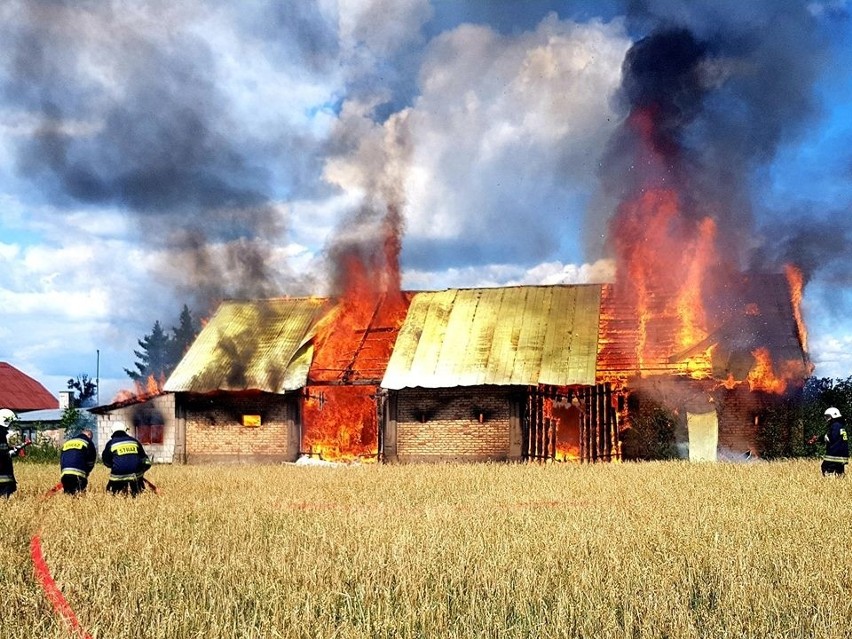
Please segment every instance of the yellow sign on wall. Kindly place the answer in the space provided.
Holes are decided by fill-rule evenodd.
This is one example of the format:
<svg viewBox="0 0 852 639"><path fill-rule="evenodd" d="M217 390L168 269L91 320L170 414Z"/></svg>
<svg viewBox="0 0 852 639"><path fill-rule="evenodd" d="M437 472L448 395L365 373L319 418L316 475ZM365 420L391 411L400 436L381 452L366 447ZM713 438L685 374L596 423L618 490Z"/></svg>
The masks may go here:
<svg viewBox="0 0 852 639"><path fill-rule="evenodd" d="M257 427L261 426L261 415L243 415L242 420L243 426L248 427Z"/></svg>

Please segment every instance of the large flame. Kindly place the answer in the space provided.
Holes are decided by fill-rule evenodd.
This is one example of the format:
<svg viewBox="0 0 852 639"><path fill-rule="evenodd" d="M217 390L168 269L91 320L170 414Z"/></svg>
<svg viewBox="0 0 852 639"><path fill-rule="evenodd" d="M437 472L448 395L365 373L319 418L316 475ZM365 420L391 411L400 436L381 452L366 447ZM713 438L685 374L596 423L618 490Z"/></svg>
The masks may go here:
<svg viewBox="0 0 852 639"><path fill-rule="evenodd" d="M762 347L754 350L752 354L755 360L755 364L749 372L747 380L751 390L757 390L781 394L786 390L787 384L787 380L782 377L777 377L771 354L768 349Z"/></svg>
<svg viewBox="0 0 852 639"><path fill-rule="evenodd" d="M309 388L303 407L303 418L305 426L302 439L302 452L328 460L376 459L378 452L378 420L375 397L376 386L326 386Z"/></svg>
<svg viewBox="0 0 852 639"><path fill-rule="evenodd" d="M607 379L637 376L674 375L713 380L729 388L747 382L752 389L783 394L789 381L807 376L800 356L797 362L785 341L785 327L772 325L777 335L768 334L766 312L776 318L778 302L769 294L754 294L759 285L750 281L718 251L716 222L708 215L697 215L696 203L681 194L676 169L679 151L672 135L657 135L661 121L653 106L644 106L633 111L625 124L637 143L635 169L643 173L639 186L619 205L610 223L610 235L616 255L616 281L612 289L605 289L602 305L599 371ZM801 312L802 277L795 267L786 268L791 302L802 350L807 353L807 335ZM742 370L738 363L753 360L750 372ZM704 203L700 211L712 211L712 204ZM737 370L726 370L728 363Z"/></svg>
<svg viewBox="0 0 852 639"><path fill-rule="evenodd" d="M803 296L804 280L801 270L789 263L785 268L785 273L790 286L791 294L791 301L800 341L804 352L808 354L808 335L801 308Z"/></svg>
<svg viewBox="0 0 852 639"><path fill-rule="evenodd" d="M619 208L613 230L618 252L618 272L616 286L617 301L633 314L636 324L635 352L637 369L640 374L655 374L670 369L670 361L673 356L689 349L707 337L706 318L702 302L703 278L714 253L715 225L708 217L696 224L683 217L677 193L670 189L648 189ZM709 347L693 352L677 364L681 372L700 378L710 375L710 351Z"/></svg>
<svg viewBox="0 0 852 639"><path fill-rule="evenodd" d="M314 342L315 346L303 416L302 451L321 455L325 459L343 460L378 456L377 401L378 387L391 354L395 337L407 311L409 298L400 291L399 257L400 243L398 235L399 213L395 207L388 207L379 247L373 252L364 252L363 247L343 252L338 257L340 295L333 310L318 327Z"/></svg>

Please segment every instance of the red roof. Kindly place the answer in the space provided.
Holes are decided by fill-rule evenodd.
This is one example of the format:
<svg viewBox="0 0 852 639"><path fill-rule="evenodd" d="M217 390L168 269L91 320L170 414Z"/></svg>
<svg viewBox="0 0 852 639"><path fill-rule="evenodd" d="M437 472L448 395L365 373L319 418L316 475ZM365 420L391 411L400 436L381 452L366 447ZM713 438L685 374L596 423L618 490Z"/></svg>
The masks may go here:
<svg viewBox="0 0 852 639"><path fill-rule="evenodd" d="M0 362L0 407L22 412L46 409L57 409L59 405L58 399L37 381L5 362Z"/></svg>

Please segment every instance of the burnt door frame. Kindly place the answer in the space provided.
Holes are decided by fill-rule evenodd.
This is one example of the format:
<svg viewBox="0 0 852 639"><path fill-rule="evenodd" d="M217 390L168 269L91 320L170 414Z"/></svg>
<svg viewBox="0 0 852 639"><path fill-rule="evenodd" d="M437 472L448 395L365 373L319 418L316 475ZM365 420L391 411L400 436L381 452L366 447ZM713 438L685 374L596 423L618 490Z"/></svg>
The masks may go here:
<svg viewBox="0 0 852 639"><path fill-rule="evenodd" d="M546 385L528 388L525 397L517 399L521 404L521 458L525 460L555 460L557 449L557 422L545 411L545 401L568 401L577 406L581 413L579 440L580 453L579 462L613 461L621 458L621 449L618 435L617 414L610 383L573 387L569 389Z"/></svg>

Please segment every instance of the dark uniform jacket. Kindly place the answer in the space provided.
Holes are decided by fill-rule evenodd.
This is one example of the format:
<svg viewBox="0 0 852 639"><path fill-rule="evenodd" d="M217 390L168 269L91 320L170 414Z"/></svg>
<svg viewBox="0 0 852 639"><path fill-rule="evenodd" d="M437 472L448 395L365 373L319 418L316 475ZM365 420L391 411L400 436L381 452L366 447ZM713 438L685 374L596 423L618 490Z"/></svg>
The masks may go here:
<svg viewBox="0 0 852 639"><path fill-rule="evenodd" d="M845 422L842 418L831 420L825 437L826 443L826 453L823 458L826 461L841 463L847 463L849 459L849 448L848 439Z"/></svg>
<svg viewBox="0 0 852 639"><path fill-rule="evenodd" d="M7 429L0 427L0 483L16 483L13 467L12 458L17 452L8 445L7 440Z"/></svg>
<svg viewBox="0 0 852 639"><path fill-rule="evenodd" d="M102 462L111 469L110 481L127 481L140 479L150 466L150 461L141 443L137 440L123 431L117 431L106 444L102 454Z"/></svg>
<svg viewBox="0 0 852 639"><path fill-rule="evenodd" d="M96 463L97 453L91 438L82 433L77 436L70 439L63 444L60 457L61 475L74 475L87 478Z"/></svg>

